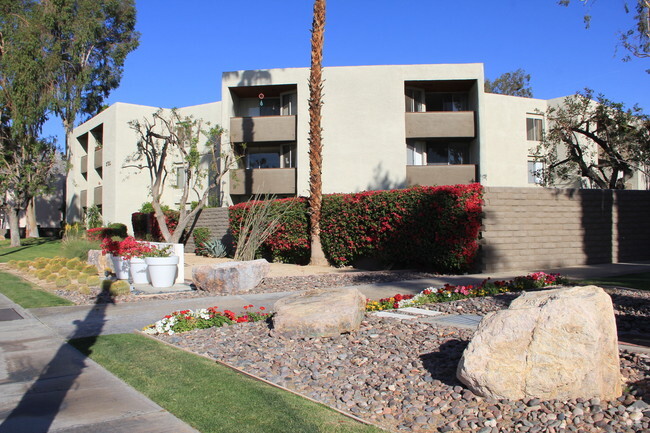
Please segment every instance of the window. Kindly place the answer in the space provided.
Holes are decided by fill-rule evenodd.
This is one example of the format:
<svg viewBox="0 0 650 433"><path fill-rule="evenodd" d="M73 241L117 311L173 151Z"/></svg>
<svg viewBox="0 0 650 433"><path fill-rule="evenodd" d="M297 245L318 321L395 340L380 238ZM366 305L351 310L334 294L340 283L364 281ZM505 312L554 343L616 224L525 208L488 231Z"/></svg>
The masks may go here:
<svg viewBox="0 0 650 433"><path fill-rule="evenodd" d="M425 111L424 102L424 93L422 90L413 88L405 88L405 106L406 112L421 112Z"/></svg>
<svg viewBox="0 0 650 433"><path fill-rule="evenodd" d="M543 161L533 159L528 161L528 184L542 184L543 182L542 174L545 166Z"/></svg>
<svg viewBox="0 0 650 433"><path fill-rule="evenodd" d="M445 142L433 141L411 141L407 142L407 165L446 165L469 164L469 143L465 142Z"/></svg>
<svg viewBox="0 0 650 433"><path fill-rule="evenodd" d="M426 111L468 111L468 97L467 93L427 93L425 98L426 106Z"/></svg>
<svg viewBox="0 0 650 433"><path fill-rule="evenodd" d="M183 166L178 166L175 168L176 176L176 187L180 189L183 189L185 184L186 179L185 174L185 170Z"/></svg>
<svg viewBox="0 0 650 433"><path fill-rule="evenodd" d="M297 106L296 108L297 100L297 95L294 91L290 93L286 93L281 96L282 108L282 115L296 115L297 111Z"/></svg>
<svg viewBox="0 0 650 433"><path fill-rule="evenodd" d="M262 145L251 145L244 147L240 147L240 155L244 157L241 160L240 167L248 169L283 168L295 168L295 143L271 143Z"/></svg>
<svg viewBox="0 0 650 433"><path fill-rule="evenodd" d="M244 98L239 101L237 113L239 117L249 117L272 116L279 115L281 114L280 105L280 97L267 97L261 100L258 98Z"/></svg>
<svg viewBox="0 0 650 433"><path fill-rule="evenodd" d="M527 140L532 141L541 141L543 133L543 123L541 118L527 118L526 120L527 136Z"/></svg>

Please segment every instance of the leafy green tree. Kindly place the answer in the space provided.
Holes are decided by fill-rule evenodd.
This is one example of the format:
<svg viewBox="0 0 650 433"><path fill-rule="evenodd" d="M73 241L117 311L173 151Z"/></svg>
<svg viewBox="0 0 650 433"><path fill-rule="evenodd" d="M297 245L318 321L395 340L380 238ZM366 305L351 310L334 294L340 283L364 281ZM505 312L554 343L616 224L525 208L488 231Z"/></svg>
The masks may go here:
<svg viewBox="0 0 650 433"><path fill-rule="evenodd" d="M624 104L611 101L599 94L594 101L594 92L588 88L584 92L564 98L563 104L547 109L546 118L549 126L540 145L534 151L534 155L546 162L546 168L540 174L545 184L552 184L558 180L568 180L580 177L587 179L592 186L603 189L625 189L627 183L637 171L650 176L650 118L637 106L627 109Z"/></svg>
<svg viewBox="0 0 650 433"><path fill-rule="evenodd" d="M622 5L626 13L630 14L634 14L632 26L628 29L620 32L619 36L622 45L631 55L640 58L650 58L650 0L635 0L632 5L627 1L623 1ZM592 17L589 11L584 16L585 27L589 28ZM557 3L563 6L568 6L572 0L559 0ZM589 7L593 1L584 0L580 0L585 6ZM630 55L622 57L625 62L631 59ZM650 68L646 71L650 74Z"/></svg>
<svg viewBox="0 0 650 433"><path fill-rule="evenodd" d="M52 58L46 45L47 39L44 35L39 5L36 1L0 0L0 194L3 198L2 206L9 219L12 246L20 246L20 240L18 223L20 212L26 210L33 197L47 189L55 161L55 151L53 142L39 138L43 125L47 118L47 111L52 102L52 85L54 78L52 71Z"/></svg>
<svg viewBox="0 0 650 433"><path fill-rule="evenodd" d="M209 124L191 117L181 116L177 110L173 109L168 113L160 109L149 118L129 122L130 126L138 135L137 150L124 164L125 168L147 169L150 177L150 191L152 198L151 204L165 241L178 244L185 229L205 206L211 193L219 190L223 176L233 167L236 161L232 154L221 153L221 137L224 131L218 126L205 129ZM179 215L178 224L172 234L166 223L162 201L169 174L176 180L175 184L181 191L179 202ZM198 204L188 212L187 208L190 198L194 198ZM170 173L172 167L177 171Z"/></svg>
<svg viewBox="0 0 650 433"><path fill-rule="evenodd" d="M42 12L56 66L57 75L54 88L53 112L61 118L66 132L66 150L70 135L79 114L95 115L102 109L104 100L119 85L127 55L139 46L139 33L135 31L136 13L134 0L40 0Z"/></svg>
<svg viewBox="0 0 650 433"><path fill-rule="evenodd" d="M486 79L484 84L485 92L499 94L532 98L533 96L532 88L530 86L530 75L526 73L523 69L518 69L515 71L505 73L493 80Z"/></svg>

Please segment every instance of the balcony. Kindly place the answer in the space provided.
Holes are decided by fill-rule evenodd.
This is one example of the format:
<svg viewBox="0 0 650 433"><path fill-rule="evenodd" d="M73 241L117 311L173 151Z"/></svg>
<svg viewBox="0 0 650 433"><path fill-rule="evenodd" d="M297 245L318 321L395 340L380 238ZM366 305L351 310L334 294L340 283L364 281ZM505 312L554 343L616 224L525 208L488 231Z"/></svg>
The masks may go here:
<svg viewBox="0 0 650 433"><path fill-rule="evenodd" d="M97 169L101 169L103 166L103 149L100 148L94 152L94 168Z"/></svg>
<svg viewBox="0 0 650 433"><path fill-rule="evenodd" d="M101 205L102 203L103 190L102 186L98 186L100 187L95 187L93 192L94 198L94 205Z"/></svg>
<svg viewBox="0 0 650 433"><path fill-rule="evenodd" d="M86 155L84 156L82 156L80 162L80 170L82 174L87 174L88 170L88 156Z"/></svg>
<svg viewBox="0 0 650 433"><path fill-rule="evenodd" d="M230 194L237 195L266 194L296 194L296 175L295 168L273 168L269 169L239 169L231 171L230 184Z"/></svg>
<svg viewBox="0 0 650 433"><path fill-rule="evenodd" d="M80 205L83 209L84 208L88 207L88 203L87 190L82 190L80 193Z"/></svg>
<svg viewBox="0 0 650 433"><path fill-rule="evenodd" d="M475 124L473 111L445 111L435 112L406 112L406 138L442 138L446 137L453 138L475 138Z"/></svg>
<svg viewBox="0 0 650 433"><path fill-rule="evenodd" d="M230 139L232 143L264 142L265 141L296 141L296 116L265 116L263 117L232 117L230 121Z"/></svg>
<svg viewBox="0 0 650 433"><path fill-rule="evenodd" d="M417 185L426 186L464 184L468 184L476 182L476 165L472 164L464 164L460 165L441 165L419 166L406 166L406 181L409 186Z"/></svg>

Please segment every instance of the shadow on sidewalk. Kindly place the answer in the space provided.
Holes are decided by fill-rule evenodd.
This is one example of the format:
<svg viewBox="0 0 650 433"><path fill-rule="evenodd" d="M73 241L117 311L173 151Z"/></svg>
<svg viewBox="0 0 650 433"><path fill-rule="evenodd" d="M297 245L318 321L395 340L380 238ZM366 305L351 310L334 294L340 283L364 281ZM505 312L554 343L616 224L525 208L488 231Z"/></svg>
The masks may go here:
<svg viewBox="0 0 650 433"><path fill-rule="evenodd" d="M64 343L42 371L39 376L23 396L21 400L0 426L0 433L43 433L48 431L57 415L66 396L86 367L86 359L91 352L98 335L102 332L105 322L106 310L109 304L115 304L109 291L110 285L104 285L101 293L96 297L95 304L84 319L75 321L75 330L68 336L70 340L90 335L86 340L86 350L82 356L69 343Z"/></svg>

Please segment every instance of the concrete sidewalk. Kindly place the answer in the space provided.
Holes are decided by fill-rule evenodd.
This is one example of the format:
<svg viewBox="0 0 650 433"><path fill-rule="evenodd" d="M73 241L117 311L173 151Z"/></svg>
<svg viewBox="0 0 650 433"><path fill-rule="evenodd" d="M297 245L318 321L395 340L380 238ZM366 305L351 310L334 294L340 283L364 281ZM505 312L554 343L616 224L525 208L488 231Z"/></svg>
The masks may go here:
<svg viewBox="0 0 650 433"><path fill-rule="evenodd" d="M173 311L185 309L193 309L217 306L222 310L227 309L237 312L243 312L243 306L252 304L256 307L264 307L269 311L277 300L294 292L224 296L150 301L134 303L110 304L102 307L93 306L54 307L29 310L37 317L64 337L69 338L74 334L78 337L102 334L128 333L135 329L139 329L156 321ZM494 280L506 280L538 270L520 270L489 274L452 275L433 278L375 284L369 284L345 287L359 289L368 299L379 299L398 294L416 294L428 287L441 287L446 283L457 285L479 284L488 277ZM546 272L559 273L564 276L579 279L586 279L642 272L650 272L650 262L645 263L589 265L546 270ZM99 308L104 309L100 320L91 312Z"/></svg>
<svg viewBox="0 0 650 433"><path fill-rule="evenodd" d="M66 343L59 335L42 323L31 314L0 294L0 433L78 433L85 432L106 433L123 432L133 433L198 432L145 397Z"/></svg>

